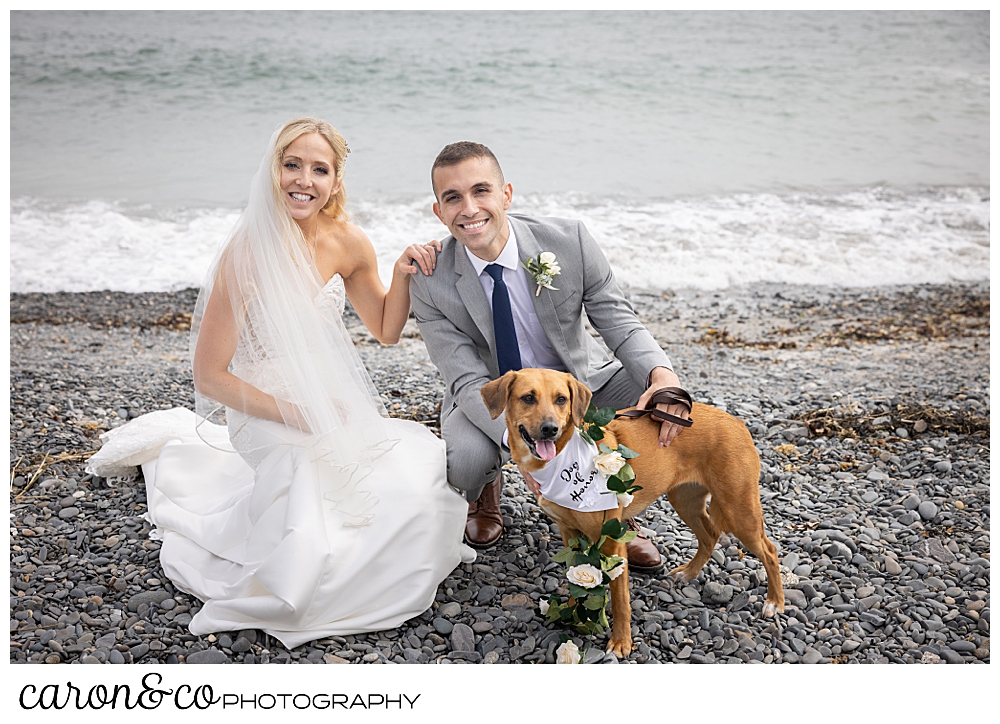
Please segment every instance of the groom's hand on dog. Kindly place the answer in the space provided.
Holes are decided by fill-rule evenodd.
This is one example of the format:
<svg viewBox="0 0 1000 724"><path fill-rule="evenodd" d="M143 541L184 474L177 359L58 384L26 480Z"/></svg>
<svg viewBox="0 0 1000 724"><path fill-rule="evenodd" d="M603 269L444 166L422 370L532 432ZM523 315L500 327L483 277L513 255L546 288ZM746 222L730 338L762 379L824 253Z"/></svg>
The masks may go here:
<svg viewBox="0 0 1000 724"><path fill-rule="evenodd" d="M673 371L665 367L656 367L650 374L649 388L641 396L637 404L637 409L644 409L648 401L656 391L665 387L681 387L678 377ZM679 425L664 421L661 425L659 440L660 447L668 447L683 428ZM685 406L679 404L675 405L657 404L657 409L683 419L689 419L689 412Z"/></svg>
<svg viewBox="0 0 1000 724"><path fill-rule="evenodd" d="M426 244L413 244L406 248L396 264L397 270L405 274L416 274L418 269L426 276L432 275L436 264L436 255L442 250L441 241L433 240Z"/></svg>

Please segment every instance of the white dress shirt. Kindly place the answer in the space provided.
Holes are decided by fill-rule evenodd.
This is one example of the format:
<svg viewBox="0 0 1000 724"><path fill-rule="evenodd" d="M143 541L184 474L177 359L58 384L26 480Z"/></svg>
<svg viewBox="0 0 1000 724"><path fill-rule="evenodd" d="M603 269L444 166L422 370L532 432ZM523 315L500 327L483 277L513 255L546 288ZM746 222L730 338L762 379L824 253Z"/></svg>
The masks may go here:
<svg viewBox="0 0 1000 724"><path fill-rule="evenodd" d="M516 235L508 219L509 239L495 262L488 262L476 256L466 249L466 253L476 272L492 309L493 278L485 271L487 264L494 263L503 267L503 279L508 289L516 335L518 340L522 368L544 368L562 371L568 371L550 343L535 313L532 298L534 291L530 286L534 283L520 264Z"/></svg>

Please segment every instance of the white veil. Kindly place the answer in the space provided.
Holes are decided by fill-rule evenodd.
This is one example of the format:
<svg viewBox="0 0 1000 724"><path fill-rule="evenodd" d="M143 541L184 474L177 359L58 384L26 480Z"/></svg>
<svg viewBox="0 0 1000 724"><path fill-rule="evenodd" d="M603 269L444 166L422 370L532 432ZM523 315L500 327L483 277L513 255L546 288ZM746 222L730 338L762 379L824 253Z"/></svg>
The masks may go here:
<svg viewBox="0 0 1000 724"><path fill-rule="evenodd" d="M396 445L385 426L386 411L344 325L336 304L322 298L327 294L303 234L289 214L271 176L280 128L273 136L251 186L248 205L213 261L200 293L193 316L190 341L192 364L206 306L214 288L226 291L239 328L237 348L229 369L234 375L276 398L288 428L288 440L302 449L310 463L322 467L323 496L348 518L345 526L369 525L377 498L357 485L371 471L373 461ZM196 409L200 424L225 410L234 447L254 465L255 443L239 431L256 420L196 392ZM303 420L311 434L299 432Z"/></svg>

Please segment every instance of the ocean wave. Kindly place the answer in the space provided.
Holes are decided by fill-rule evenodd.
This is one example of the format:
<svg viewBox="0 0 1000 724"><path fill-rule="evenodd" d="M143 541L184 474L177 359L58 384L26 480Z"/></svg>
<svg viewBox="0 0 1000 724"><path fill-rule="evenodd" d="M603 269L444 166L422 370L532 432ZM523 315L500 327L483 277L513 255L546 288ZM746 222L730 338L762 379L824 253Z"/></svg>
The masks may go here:
<svg viewBox="0 0 1000 724"><path fill-rule="evenodd" d="M943 187L909 191L880 186L838 194L745 194L640 202L573 194L535 194L515 198L512 213L582 219L605 252L623 286L655 290L684 287L719 288L756 282L858 286L988 280L990 254L988 189L977 187ZM119 204L97 201L58 205L27 197L11 201L11 290L17 292L92 291L168 291L199 285L216 251L240 215L237 209L130 209ZM375 245L383 281L389 282L394 261L408 244L443 238L447 232L431 212L428 198L354 201L352 215Z"/></svg>

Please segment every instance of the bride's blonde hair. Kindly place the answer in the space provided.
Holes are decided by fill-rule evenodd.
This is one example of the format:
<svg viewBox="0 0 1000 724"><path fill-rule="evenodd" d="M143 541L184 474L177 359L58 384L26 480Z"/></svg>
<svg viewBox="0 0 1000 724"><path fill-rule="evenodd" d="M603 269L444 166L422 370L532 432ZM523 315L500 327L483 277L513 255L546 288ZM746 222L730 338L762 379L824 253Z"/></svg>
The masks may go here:
<svg viewBox="0 0 1000 724"><path fill-rule="evenodd" d="M339 189L331 197L323 209L324 213L336 220L347 221L348 217L346 210L346 191L343 177L347 156L350 150L343 136L328 123L320 119L308 117L301 117L288 122L279 130L271 171L273 186L276 192L280 197L281 160L289 145L302 135L317 133L327 141L334 153L335 177L339 184Z"/></svg>

